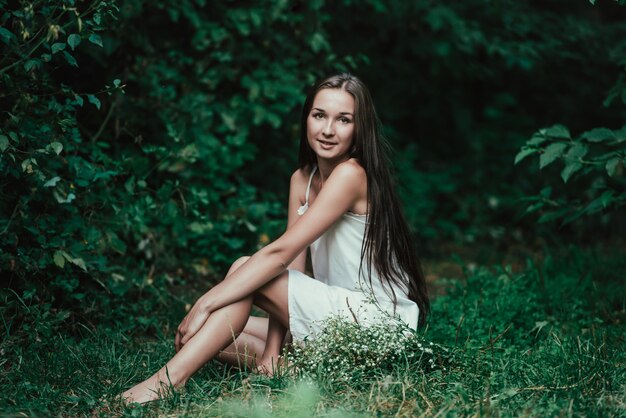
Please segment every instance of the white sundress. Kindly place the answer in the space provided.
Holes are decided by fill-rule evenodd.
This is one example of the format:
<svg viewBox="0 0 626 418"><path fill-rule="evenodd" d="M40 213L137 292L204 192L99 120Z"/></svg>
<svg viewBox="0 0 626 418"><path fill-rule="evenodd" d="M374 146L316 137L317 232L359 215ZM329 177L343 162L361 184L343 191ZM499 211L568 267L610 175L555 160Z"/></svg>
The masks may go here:
<svg viewBox="0 0 626 418"><path fill-rule="evenodd" d="M384 287L376 273L372 272L370 285L367 266L364 264L360 277L361 250L367 222L367 215L359 215L347 212L310 246L314 279L297 270L289 270L288 295L289 321L290 331L294 340L303 341L307 338L312 339L321 331L327 318L339 316L351 321L357 320L360 324L367 325L392 316L398 318L412 329L417 327L419 311L417 304L409 299L405 288L394 285L393 289L397 299L395 305L389 293L389 284ZM298 211L299 216L304 214L308 208L309 195L312 179L318 167L314 167L311 172L305 195L305 203Z"/></svg>

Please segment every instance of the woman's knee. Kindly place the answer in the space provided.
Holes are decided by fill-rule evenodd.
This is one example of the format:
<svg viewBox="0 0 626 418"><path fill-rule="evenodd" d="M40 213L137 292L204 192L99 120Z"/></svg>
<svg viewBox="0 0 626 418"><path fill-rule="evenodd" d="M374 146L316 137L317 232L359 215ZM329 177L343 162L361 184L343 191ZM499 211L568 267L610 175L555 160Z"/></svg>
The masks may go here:
<svg viewBox="0 0 626 418"><path fill-rule="evenodd" d="M227 274L227 276L231 274L235 271L242 265L251 257L249 256L245 256L238 258L231 266Z"/></svg>

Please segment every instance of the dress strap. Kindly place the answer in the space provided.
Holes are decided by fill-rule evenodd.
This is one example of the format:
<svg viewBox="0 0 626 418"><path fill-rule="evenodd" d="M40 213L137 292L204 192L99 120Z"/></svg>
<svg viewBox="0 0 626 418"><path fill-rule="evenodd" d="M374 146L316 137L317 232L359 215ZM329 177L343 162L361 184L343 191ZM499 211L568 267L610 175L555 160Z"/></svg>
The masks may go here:
<svg viewBox="0 0 626 418"><path fill-rule="evenodd" d="M313 177L317 169L317 166L314 166L311 172L308 183L305 195L305 202L297 211L298 215L302 215L305 213L309 206L309 195Z"/></svg>
<svg viewBox="0 0 626 418"><path fill-rule="evenodd" d="M312 184L312 180L315 173L317 169L317 166L314 166L311 172L308 183L305 195L305 203L308 207L308 205L310 190Z"/></svg>

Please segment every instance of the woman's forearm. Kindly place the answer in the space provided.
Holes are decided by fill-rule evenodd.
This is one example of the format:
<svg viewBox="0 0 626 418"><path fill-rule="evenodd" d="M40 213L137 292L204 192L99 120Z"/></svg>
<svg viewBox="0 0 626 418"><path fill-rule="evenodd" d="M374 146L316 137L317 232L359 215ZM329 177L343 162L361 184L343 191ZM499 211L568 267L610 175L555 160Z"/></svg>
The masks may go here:
<svg viewBox="0 0 626 418"><path fill-rule="evenodd" d="M291 262L290 258L295 256L282 251L276 250L271 244L260 250L251 257L225 280L216 285L201 297L199 301L203 309L211 312L238 301L250 295L255 291L279 275L286 270L286 266Z"/></svg>

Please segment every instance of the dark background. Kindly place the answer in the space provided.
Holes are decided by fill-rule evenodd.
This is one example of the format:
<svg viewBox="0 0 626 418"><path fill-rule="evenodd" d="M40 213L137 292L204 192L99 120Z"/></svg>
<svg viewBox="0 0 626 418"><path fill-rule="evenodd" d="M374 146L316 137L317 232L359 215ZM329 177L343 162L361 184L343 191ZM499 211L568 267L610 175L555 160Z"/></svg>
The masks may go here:
<svg viewBox="0 0 626 418"><path fill-rule="evenodd" d="M0 266L5 294L47 306L60 316L101 317L107 306L123 305L107 314L122 322L129 312L144 312L164 301L156 296L176 286L205 286L221 277L234 258L250 253L279 235L284 228L289 175L296 167L300 107L308 87L318 78L339 71L353 71L370 87L386 134L394 148L393 161L406 212L427 266L458 257L484 263L516 262L562 245L623 247L625 188L623 164L626 135L624 131L626 10L616 2L552 1L350 1L132 1L119 2L41 1L29 3L2 1L0 128ZM574 158L563 153L550 165L539 171L538 157L547 155L550 142L587 143L587 160L575 159L583 167L565 183L558 174ZM570 132L564 136L544 135L546 142L524 144L540 129L562 123ZM613 132L610 142L585 140L585 132L604 126ZM514 158L524 145L534 154L515 166ZM617 161L610 176L604 166L611 157Z"/></svg>

